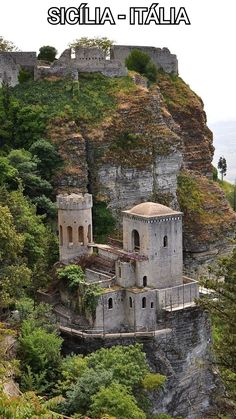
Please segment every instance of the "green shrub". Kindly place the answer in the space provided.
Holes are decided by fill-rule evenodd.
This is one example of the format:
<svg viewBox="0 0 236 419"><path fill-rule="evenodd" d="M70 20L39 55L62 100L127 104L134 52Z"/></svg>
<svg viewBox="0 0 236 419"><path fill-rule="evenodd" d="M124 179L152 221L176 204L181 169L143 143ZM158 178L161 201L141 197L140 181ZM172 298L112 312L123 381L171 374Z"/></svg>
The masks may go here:
<svg viewBox="0 0 236 419"><path fill-rule="evenodd" d="M78 288L78 286L85 283L85 275L81 267L77 265L71 265L67 266L63 268L58 269L57 274L58 272L58 278L60 279L64 279L68 281L68 285L70 289L74 290Z"/></svg>
<svg viewBox="0 0 236 419"><path fill-rule="evenodd" d="M38 50L40 51L37 58L39 59L37 60L44 60L46 61L53 62L55 59L57 52L56 48L52 46L50 46L46 45L48 46L43 46Z"/></svg>
<svg viewBox="0 0 236 419"><path fill-rule="evenodd" d="M148 54L145 53L140 50L136 49L134 49L125 60L125 63L128 69L132 71L135 71L147 77L151 82L155 82L157 78L157 69L155 65L151 60Z"/></svg>
<svg viewBox="0 0 236 419"><path fill-rule="evenodd" d="M142 386L143 386L145 390L151 391L159 388L163 386L166 381L166 377L160 374L156 373L148 373L144 378L142 381Z"/></svg>
<svg viewBox="0 0 236 419"><path fill-rule="evenodd" d="M29 82L27 81L33 80L33 72L29 70L24 69L22 68L19 73L18 78L19 83L21 84L22 83Z"/></svg>
<svg viewBox="0 0 236 419"><path fill-rule="evenodd" d="M138 407L135 398L128 391L126 387L120 384L116 383L112 383L109 387L105 388L106 387L102 386L96 395L92 396L92 403L90 409L92 419L93 418L101 417L102 415L107 414L118 418L127 419L145 419L146 417L145 413Z"/></svg>

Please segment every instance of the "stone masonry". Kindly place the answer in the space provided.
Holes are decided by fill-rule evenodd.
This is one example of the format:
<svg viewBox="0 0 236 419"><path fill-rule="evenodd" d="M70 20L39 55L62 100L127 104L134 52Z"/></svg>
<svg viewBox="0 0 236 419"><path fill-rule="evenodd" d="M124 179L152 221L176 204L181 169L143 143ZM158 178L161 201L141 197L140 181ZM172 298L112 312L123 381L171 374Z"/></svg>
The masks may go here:
<svg viewBox="0 0 236 419"><path fill-rule="evenodd" d="M123 247L94 243L92 239L92 194L79 195L73 194L68 196L59 195L57 199L58 209L60 251L60 260L64 263L79 263L79 257L84 254L93 254L94 260L93 265L85 269L86 283L97 283L102 289L102 293L99 299L94 318L86 318L90 328L95 332L112 333L122 331L145 331L156 330L163 310L181 310L185 307L194 305L194 299L198 297L198 283L192 279L183 276L182 239L182 213L157 203L147 202L137 205L129 210L123 211ZM61 290L61 300L65 307L70 299L69 295L63 286Z"/></svg>

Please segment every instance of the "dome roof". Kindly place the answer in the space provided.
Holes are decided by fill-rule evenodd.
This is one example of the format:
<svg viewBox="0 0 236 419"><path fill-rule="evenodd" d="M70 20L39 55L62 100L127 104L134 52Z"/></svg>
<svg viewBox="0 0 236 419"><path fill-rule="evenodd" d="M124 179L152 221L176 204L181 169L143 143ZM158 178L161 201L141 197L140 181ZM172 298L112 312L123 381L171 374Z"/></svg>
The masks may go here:
<svg viewBox="0 0 236 419"><path fill-rule="evenodd" d="M172 209L166 206L157 203L149 202L145 202L135 206L131 209L123 212L133 215L136 215L144 217L153 217L171 215L181 214L180 212L172 210Z"/></svg>

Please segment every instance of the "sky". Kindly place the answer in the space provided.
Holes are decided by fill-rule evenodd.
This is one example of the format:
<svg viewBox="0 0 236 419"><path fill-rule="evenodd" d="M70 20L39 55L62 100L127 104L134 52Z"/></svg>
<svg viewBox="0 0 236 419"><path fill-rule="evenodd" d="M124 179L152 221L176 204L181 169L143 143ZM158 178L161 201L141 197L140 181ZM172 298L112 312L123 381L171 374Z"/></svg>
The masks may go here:
<svg viewBox="0 0 236 419"><path fill-rule="evenodd" d="M130 26L128 21L120 21L114 26L108 25L100 26L60 25L52 26L47 22L48 8L53 7L79 7L80 2L73 0L42 0L38 1L26 0L2 0L0 15L0 35L12 41L23 51L38 51L39 47L45 44L55 46L60 54L66 48L69 42L81 37L107 36L118 44L147 45L158 47L167 47L178 57L180 75L203 100L209 123L224 121L236 120L236 108L235 104L236 92L236 55L235 51L236 29L235 19L236 13L236 0L225 0L224 3L219 0L160 0L159 6L167 8L172 7L185 7L192 25L166 26L157 26L153 24L148 26ZM105 7L109 5L114 15L127 12L130 7L149 6L153 3L147 0L125 1L109 0L87 2L92 11L95 6Z"/></svg>

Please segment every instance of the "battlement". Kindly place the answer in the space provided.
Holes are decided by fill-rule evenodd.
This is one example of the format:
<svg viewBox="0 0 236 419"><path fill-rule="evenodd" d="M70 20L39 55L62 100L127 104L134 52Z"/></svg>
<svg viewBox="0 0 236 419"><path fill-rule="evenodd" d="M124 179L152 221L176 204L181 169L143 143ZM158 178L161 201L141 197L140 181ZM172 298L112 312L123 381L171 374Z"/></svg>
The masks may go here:
<svg viewBox="0 0 236 419"><path fill-rule="evenodd" d="M89 209L93 207L92 195L87 193L85 194L78 194L62 195L58 195L57 198L57 206L59 210L78 210Z"/></svg>

